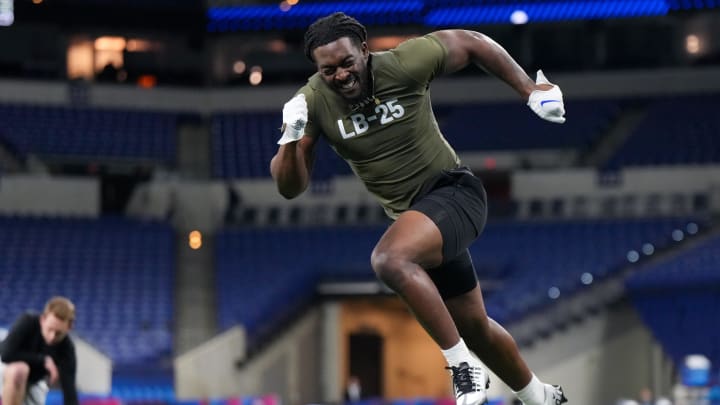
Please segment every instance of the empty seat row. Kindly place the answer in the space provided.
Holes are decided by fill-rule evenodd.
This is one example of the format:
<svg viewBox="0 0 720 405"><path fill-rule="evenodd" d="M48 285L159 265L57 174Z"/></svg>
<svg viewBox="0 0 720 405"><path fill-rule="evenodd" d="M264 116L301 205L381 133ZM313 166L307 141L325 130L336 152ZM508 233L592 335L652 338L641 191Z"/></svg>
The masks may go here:
<svg viewBox="0 0 720 405"><path fill-rule="evenodd" d="M571 294L599 279L613 275L625 266L675 243L673 232L686 226L688 219L613 220L546 222L513 222L491 223L470 249L480 280L503 286L488 292L487 307L492 316L501 321L518 319L529 311L562 295ZM279 308L314 294L314 287L320 280L375 279L370 264L370 253L385 228L381 226L361 227L317 227L304 228L226 229L219 234L216 243L217 289L219 297L219 323L224 329L240 322L248 326L250 333Z"/></svg>
<svg viewBox="0 0 720 405"><path fill-rule="evenodd" d="M0 141L22 157L32 154L41 156L73 158L80 160L94 158L104 158L157 161L163 163L170 163L174 162L176 152L177 124L179 114L173 113L48 106L29 105L0 105L0 114L3 118L3 128L0 134Z"/></svg>
<svg viewBox="0 0 720 405"><path fill-rule="evenodd" d="M0 324L10 326L19 314L28 309L40 311L48 298L54 295L66 295L75 302L77 311L75 329L79 336L109 355L116 364L146 362L170 354L172 347L171 322L173 318L174 252L174 233L168 224L113 218L99 219L45 219L0 217L0 244L4 247L0 259L0 301L7 303L0 308ZM109 256L118 260L108 260Z"/></svg>

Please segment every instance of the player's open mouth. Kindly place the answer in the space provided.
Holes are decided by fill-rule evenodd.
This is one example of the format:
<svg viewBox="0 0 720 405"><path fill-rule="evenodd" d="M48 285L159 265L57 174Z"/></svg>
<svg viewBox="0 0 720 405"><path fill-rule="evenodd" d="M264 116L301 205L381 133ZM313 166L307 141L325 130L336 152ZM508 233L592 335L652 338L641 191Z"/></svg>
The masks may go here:
<svg viewBox="0 0 720 405"><path fill-rule="evenodd" d="M357 83L357 81L354 77L350 77L346 82L342 83L339 84L339 88L344 92L349 92L353 91L356 87Z"/></svg>

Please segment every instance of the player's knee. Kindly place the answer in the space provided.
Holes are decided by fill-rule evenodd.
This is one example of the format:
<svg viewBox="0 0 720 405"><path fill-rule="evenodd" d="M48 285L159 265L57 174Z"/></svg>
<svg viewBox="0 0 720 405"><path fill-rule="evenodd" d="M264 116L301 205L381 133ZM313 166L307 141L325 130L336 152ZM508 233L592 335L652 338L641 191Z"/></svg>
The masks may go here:
<svg viewBox="0 0 720 405"><path fill-rule="evenodd" d="M408 267L409 261L401 255L390 250L378 249L376 247L371 256L371 265L377 277L391 288L396 289L401 285L407 277L406 270Z"/></svg>
<svg viewBox="0 0 720 405"><path fill-rule="evenodd" d="M15 387L21 387L26 385L30 372L30 368L28 364L24 362L14 362L7 365L4 371L4 379L10 384Z"/></svg>

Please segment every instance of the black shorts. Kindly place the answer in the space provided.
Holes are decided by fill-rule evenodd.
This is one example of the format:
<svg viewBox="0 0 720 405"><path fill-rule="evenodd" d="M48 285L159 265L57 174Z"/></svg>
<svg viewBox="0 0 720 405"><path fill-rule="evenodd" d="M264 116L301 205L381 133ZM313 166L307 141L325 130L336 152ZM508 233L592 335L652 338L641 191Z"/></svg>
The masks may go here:
<svg viewBox="0 0 720 405"><path fill-rule="evenodd" d="M448 298L462 294L473 289L477 283L477 277L467 247L481 235L487 220L487 196L482 182L467 167L445 170L425 183L409 208L421 212L430 218L437 226L441 233L443 240L442 254L443 258L441 266L428 271L443 297Z"/></svg>

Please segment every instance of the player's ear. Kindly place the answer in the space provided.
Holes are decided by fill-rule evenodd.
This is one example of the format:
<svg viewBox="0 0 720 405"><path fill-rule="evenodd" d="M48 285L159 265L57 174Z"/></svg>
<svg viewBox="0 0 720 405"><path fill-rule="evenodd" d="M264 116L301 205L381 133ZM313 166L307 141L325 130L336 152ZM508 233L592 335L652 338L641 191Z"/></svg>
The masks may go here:
<svg viewBox="0 0 720 405"><path fill-rule="evenodd" d="M362 42L361 46L361 50L364 57L367 58L369 55L369 48L367 42Z"/></svg>

